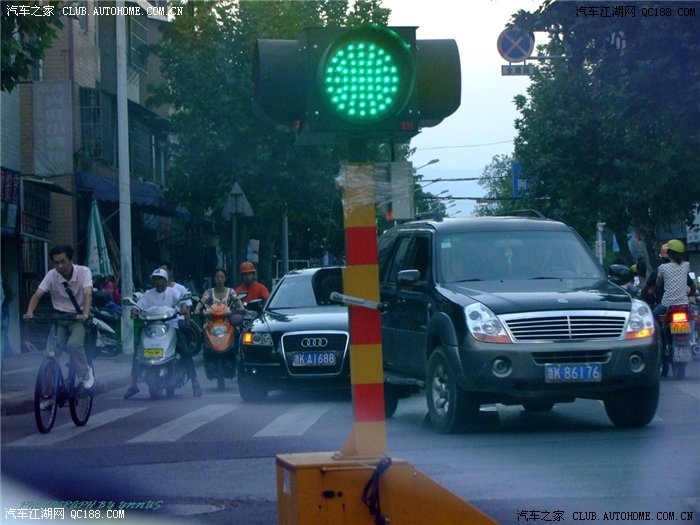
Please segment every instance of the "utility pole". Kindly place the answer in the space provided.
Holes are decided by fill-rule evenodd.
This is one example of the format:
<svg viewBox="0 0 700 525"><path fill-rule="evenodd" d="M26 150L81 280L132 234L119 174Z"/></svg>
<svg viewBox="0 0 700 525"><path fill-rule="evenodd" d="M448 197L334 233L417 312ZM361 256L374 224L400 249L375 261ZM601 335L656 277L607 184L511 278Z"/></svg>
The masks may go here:
<svg viewBox="0 0 700 525"><path fill-rule="evenodd" d="M128 101L127 89L126 34L125 16L115 15L116 41L117 110L118 134L119 196L120 255L121 273L121 288L123 297L133 297L131 210L129 160ZM134 353L134 339L133 326L130 316L131 308L123 308L121 323L122 352L129 355ZM116 0L117 11L124 8L126 0Z"/></svg>

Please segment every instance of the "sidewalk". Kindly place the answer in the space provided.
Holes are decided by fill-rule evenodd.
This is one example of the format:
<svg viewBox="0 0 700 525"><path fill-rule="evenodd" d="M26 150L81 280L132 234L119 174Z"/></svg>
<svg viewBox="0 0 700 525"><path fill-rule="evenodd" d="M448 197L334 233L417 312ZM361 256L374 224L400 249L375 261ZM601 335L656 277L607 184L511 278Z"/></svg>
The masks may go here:
<svg viewBox="0 0 700 525"><path fill-rule="evenodd" d="M33 411L34 388L38 369L43 357L43 351L33 351L24 353L17 353L11 356L2 358L0 390L1 416L29 413ZM130 380L131 362L132 356L121 354L117 356L99 356L95 358L93 364L95 372L95 393L99 394L114 388L126 388Z"/></svg>

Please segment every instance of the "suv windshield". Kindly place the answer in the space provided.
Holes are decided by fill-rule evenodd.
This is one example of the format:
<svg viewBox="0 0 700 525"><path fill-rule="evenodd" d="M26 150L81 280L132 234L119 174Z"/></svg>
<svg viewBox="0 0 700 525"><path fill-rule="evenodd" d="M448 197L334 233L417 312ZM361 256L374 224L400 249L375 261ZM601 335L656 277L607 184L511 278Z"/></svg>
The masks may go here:
<svg viewBox="0 0 700 525"><path fill-rule="evenodd" d="M585 245L573 232L567 231L487 231L469 232L445 235L439 238L440 282L447 283L475 281L521 279L597 279L606 278L601 268Z"/></svg>

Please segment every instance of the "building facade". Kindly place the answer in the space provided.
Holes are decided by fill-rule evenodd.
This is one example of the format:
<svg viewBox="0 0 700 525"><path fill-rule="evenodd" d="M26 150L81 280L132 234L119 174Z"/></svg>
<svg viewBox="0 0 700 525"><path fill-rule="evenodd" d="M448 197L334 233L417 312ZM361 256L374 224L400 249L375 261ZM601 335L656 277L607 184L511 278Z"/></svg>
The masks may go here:
<svg viewBox="0 0 700 525"><path fill-rule="evenodd" d="M144 53L145 47L158 42L161 24L169 23L165 17L154 14L154 8L163 2L139 0L126 2L128 14L114 14L115 2L88 0L72 3L72 16L62 16L63 27L44 55L41 65L32 76L9 93L2 92L2 152L2 276L5 295L11 295L9 332L12 351L19 351L20 319L29 298L48 269L48 251L55 244L72 244L76 252L75 262L84 264L87 252L87 226L92 202L96 201L101 214L110 258L118 279L120 268L117 109L116 16L125 17L126 39L130 185L131 189L132 251L134 286L139 287L155 265L180 249L179 226L181 218L177 211L167 205L164 196L167 144L172 138L168 131L168 108L152 107L148 101L148 86L160 82L158 57Z"/></svg>

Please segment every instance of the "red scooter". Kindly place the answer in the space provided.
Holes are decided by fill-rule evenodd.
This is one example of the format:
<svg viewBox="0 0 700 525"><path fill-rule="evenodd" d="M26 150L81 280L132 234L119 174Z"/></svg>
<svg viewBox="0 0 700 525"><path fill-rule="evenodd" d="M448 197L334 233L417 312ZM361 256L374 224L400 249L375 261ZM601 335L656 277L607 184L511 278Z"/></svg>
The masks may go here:
<svg viewBox="0 0 700 525"><path fill-rule="evenodd" d="M669 365L672 370L674 379L682 380L685 376L686 364L692 360L691 347L692 343L691 310L689 305L671 305L665 314L661 315L659 319L661 324L664 344L662 360L661 375L668 376Z"/></svg>

